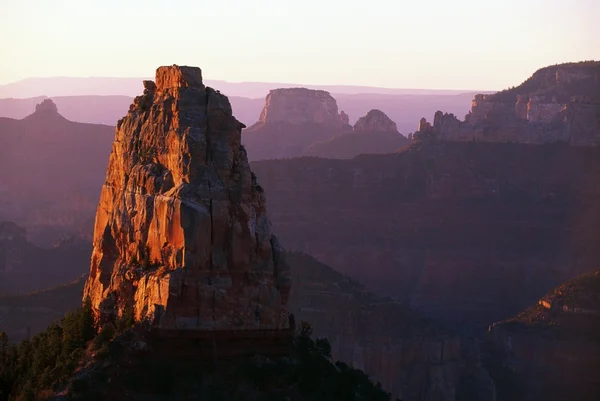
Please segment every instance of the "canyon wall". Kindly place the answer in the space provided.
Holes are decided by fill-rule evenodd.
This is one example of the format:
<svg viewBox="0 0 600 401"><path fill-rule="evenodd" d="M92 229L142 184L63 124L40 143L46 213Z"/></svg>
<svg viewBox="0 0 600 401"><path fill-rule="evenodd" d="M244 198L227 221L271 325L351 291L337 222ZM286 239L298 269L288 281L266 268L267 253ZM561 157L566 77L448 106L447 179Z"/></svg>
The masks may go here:
<svg viewBox="0 0 600 401"><path fill-rule="evenodd" d="M537 71L526 81L517 87L489 95L478 94L473 98L471 109L462 122L453 115L438 111L435 115L431 128L424 123L418 132L433 133L445 139L454 140L474 140L531 143L537 144L560 141L579 146L590 146L599 144L600 132L600 62L583 62L547 67Z"/></svg>

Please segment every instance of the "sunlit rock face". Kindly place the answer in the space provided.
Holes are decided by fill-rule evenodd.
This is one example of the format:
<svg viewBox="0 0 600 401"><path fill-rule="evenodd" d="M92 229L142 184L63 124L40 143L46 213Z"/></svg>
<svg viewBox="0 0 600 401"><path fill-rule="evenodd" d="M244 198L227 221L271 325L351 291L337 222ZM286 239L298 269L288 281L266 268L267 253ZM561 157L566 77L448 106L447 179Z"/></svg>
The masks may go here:
<svg viewBox="0 0 600 401"><path fill-rule="evenodd" d="M275 329L288 327L286 305L290 287L289 269L283 259L279 242L272 233L266 211L265 196L249 167L246 152L240 142L242 124L234 118L228 98L203 84L201 70L195 67L172 66L157 68L155 82L144 80L144 95L136 97L126 117L119 121L96 217L90 275L85 287L84 298L89 296L99 317L109 319L122 314L126 307L132 307L137 319L146 320L161 328L218 329Z"/></svg>

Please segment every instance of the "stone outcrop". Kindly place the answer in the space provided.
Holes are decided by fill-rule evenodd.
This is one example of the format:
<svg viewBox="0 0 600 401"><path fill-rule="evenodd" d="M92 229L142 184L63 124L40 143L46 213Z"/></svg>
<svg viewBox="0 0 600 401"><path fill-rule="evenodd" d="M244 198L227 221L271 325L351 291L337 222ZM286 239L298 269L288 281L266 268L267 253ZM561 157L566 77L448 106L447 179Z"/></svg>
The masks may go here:
<svg viewBox="0 0 600 401"><path fill-rule="evenodd" d="M35 113L49 113L56 114L58 113L58 109L54 102L50 99L46 99L37 105L36 104Z"/></svg>
<svg viewBox="0 0 600 401"><path fill-rule="evenodd" d="M349 116L343 111L344 110L340 111L340 116L341 124L344 125L350 125L349 120Z"/></svg>
<svg viewBox="0 0 600 401"><path fill-rule="evenodd" d="M246 151L240 143L243 125L234 118L228 98L203 84L200 68L172 66L157 68L156 82L144 81L144 94L135 98L127 116L119 121L96 217L90 275L85 287L84 297L90 297L99 318L111 319L132 307L136 319L148 321L157 327L167 329L230 330L279 329L288 327L286 305L290 287L290 274L282 255L281 245L271 231L267 216L265 195L249 168ZM279 114L266 112L265 120L282 118ZM321 115L322 121L329 121L327 115Z"/></svg>
<svg viewBox="0 0 600 401"><path fill-rule="evenodd" d="M396 123L391 120L386 114L379 110L375 109L369 111L366 115L360 118L359 119L354 126L354 132L379 132L394 133L398 134Z"/></svg>
<svg viewBox="0 0 600 401"><path fill-rule="evenodd" d="M350 118L344 113L338 113L337 101L326 91L301 88L284 88L272 90L267 95L264 108L257 123L244 130L242 137L243 143L251 160L274 159L305 156L310 145L324 141L339 133L347 131L352 128L347 124Z"/></svg>
<svg viewBox="0 0 600 401"><path fill-rule="evenodd" d="M456 140L506 141L537 144L560 141L582 146L598 145L600 136L600 62L584 62L547 67L539 70L520 86L489 95L477 94L473 100L471 109L463 122L440 112L436 113L431 130L428 128L426 120L422 120L418 132L432 132L442 138ZM438 118L439 113L444 118Z"/></svg>
<svg viewBox="0 0 600 401"><path fill-rule="evenodd" d="M88 243L75 238L70 241L63 241L48 249L42 248L33 244L28 240L26 229L11 222L1 222L0 227L0 295L29 292L46 288L49 286L58 285L76 278L81 274L81 266L89 262L90 247Z"/></svg>

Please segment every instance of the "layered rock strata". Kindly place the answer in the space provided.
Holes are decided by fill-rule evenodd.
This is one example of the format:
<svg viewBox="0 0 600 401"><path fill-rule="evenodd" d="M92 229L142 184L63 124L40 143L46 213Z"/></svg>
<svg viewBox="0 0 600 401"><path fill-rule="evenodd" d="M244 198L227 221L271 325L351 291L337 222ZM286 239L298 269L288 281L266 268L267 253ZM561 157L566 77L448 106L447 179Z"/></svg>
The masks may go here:
<svg viewBox="0 0 600 401"><path fill-rule="evenodd" d="M90 275L85 287L84 297L90 297L94 309L100 318L113 318L131 307L137 319L149 321L157 327L168 329L230 330L235 329L280 329L288 326L286 305L290 287L290 276L277 239L271 232L264 193L250 170L246 152L240 142L243 125L234 118L228 98L203 84L200 68L175 66L157 68L155 82L144 81L144 94L135 98L127 116L119 121L96 217Z"/></svg>
<svg viewBox="0 0 600 401"><path fill-rule="evenodd" d="M336 100L327 92L322 90L314 90L303 88L283 88L270 91L266 98L265 106L260 116L259 121L264 123L277 122L286 122L295 124L312 123L320 124L335 129L341 126L344 119L343 115L338 114L338 108Z"/></svg>
<svg viewBox="0 0 600 401"><path fill-rule="evenodd" d="M462 140L506 141L537 144L560 141L579 146L597 145L600 141L600 62L584 62L547 67L539 70L520 86L489 95L479 94L473 98L471 110L462 121L452 115L438 111L435 115L433 124L430 129L428 123L423 119L419 125L419 133L432 132L445 139Z"/></svg>

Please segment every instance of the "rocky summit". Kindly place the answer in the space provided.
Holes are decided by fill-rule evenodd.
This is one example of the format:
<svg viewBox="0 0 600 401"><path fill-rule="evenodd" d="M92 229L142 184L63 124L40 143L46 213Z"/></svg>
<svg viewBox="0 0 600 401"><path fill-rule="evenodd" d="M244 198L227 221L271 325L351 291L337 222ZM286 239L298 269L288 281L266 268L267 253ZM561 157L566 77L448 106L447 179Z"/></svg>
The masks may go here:
<svg viewBox="0 0 600 401"><path fill-rule="evenodd" d="M396 123L391 120L385 113L380 110L376 109L372 109L364 116L359 119L354 126L354 132L387 132L394 133L398 134Z"/></svg>
<svg viewBox="0 0 600 401"><path fill-rule="evenodd" d="M246 152L240 141L243 126L233 115L228 97L204 85L200 68L173 65L156 69L156 82L144 81L144 95L136 97L126 117L119 121L96 217L90 275L84 290L84 297L90 297L93 309L99 319L111 319L131 310L137 320L148 321L156 327L167 329L227 330L278 329L289 327L286 305L290 288L290 274L277 238L272 234L267 216L265 194L250 169Z"/></svg>

